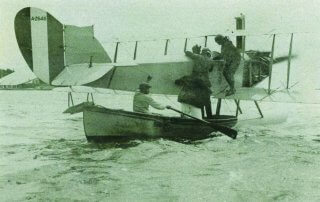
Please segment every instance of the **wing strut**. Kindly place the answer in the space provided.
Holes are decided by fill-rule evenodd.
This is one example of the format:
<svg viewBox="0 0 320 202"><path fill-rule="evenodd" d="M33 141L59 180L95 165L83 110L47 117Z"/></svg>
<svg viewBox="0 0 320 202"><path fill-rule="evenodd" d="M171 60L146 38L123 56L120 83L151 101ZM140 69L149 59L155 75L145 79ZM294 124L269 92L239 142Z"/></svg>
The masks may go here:
<svg viewBox="0 0 320 202"><path fill-rule="evenodd" d="M166 42L165 46L164 55L167 55L168 47L169 39L167 39Z"/></svg>
<svg viewBox="0 0 320 202"><path fill-rule="evenodd" d="M272 71L273 62L274 52L274 48L275 38L275 34L273 34L272 47L271 52L271 56L269 68L269 75L268 90L268 94L272 93L271 92L271 87Z"/></svg>
<svg viewBox="0 0 320 202"><path fill-rule="evenodd" d="M234 101L235 101L237 107L236 112L236 118L238 115L238 113L242 114L242 111L240 107L240 100L235 99Z"/></svg>
<svg viewBox="0 0 320 202"><path fill-rule="evenodd" d="M73 106L74 106L74 104L72 94L71 92L68 92L68 107Z"/></svg>
<svg viewBox="0 0 320 202"><path fill-rule="evenodd" d="M216 115L220 115L221 103L221 98L219 98L217 104L216 111Z"/></svg>
<svg viewBox="0 0 320 202"><path fill-rule="evenodd" d="M260 108L257 102L258 101L254 101L255 104L260 114L261 118L263 118L264 117Z"/></svg>
<svg viewBox="0 0 320 202"><path fill-rule="evenodd" d="M292 48L293 38L293 34L292 32L291 37L289 50L288 61L287 76L287 87L285 88L289 89L289 84L290 70L291 62Z"/></svg>
<svg viewBox="0 0 320 202"><path fill-rule="evenodd" d="M136 41L135 44L134 55L133 60L136 60L137 55L138 41Z"/></svg>
<svg viewBox="0 0 320 202"><path fill-rule="evenodd" d="M184 52L185 52L187 48L188 40L188 38L185 39Z"/></svg>
<svg viewBox="0 0 320 202"><path fill-rule="evenodd" d="M87 93L87 102L89 102L89 94L91 96L91 100L94 105L94 102L93 93Z"/></svg>

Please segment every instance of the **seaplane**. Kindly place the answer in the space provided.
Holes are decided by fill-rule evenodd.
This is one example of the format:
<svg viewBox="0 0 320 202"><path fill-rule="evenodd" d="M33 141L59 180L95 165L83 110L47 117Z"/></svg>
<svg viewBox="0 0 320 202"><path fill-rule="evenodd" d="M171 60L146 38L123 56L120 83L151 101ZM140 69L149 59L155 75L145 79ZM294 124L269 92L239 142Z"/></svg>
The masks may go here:
<svg viewBox="0 0 320 202"><path fill-rule="evenodd" d="M132 56L128 62L118 62L118 55L121 42L116 40L113 59L111 57L94 35L94 26L81 27L63 24L49 13L41 9L32 7L27 7L20 10L16 15L14 23L17 43L24 58L29 67L37 77L46 83L58 87L66 87L70 90L68 94L68 103L70 107L67 112L73 113L79 109L79 105L73 106L72 94L76 86L84 86L90 89L107 89L134 92L140 83L148 80L152 86L151 94L177 95L181 90L179 86L175 85L175 80L192 73L193 61L185 56L184 51L191 47L188 38L183 39L184 47L180 55L169 56L168 51L170 39L166 39L163 55L149 59L138 58L139 46L139 41L135 41ZM288 56L274 58L274 51L276 34L269 34L272 38L271 51L245 51L242 46L242 61L235 75L235 85L237 90L234 95L226 97L224 91L228 86L220 70L224 61L216 61L216 67L210 74L210 80L212 84L212 99L217 99L216 113L211 118L197 119L193 117L182 117L178 116L172 117L154 114L147 114L108 108L93 104L93 90L87 92L87 101L91 97L91 101L81 105L85 134L88 141L106 141L116 138L124 139L131 138L201 138L206 137L210 134L221 134L211 132L218 131L234 139L237 135L237 131L231 128L237 124L237 115L241 112L240 100L253 100L262 118L264 116L257 102L263 101L286 102L308 102L308 100L290 88L289 82L291 61L295 56L292 52L293 33L291 39ZM287 60L287 85L282 88L271 89L273 65ZM236 102L236 115L224 115L220 113L222 99L231 99ZM246 34L241 34L237 39L237 45L243 45ZM208 39L216 35L202 36L205 40L204 47L206 47ZM258 86L264 81L268 81L266 87ZM177 112L181 111L171 108Z"/></svg>

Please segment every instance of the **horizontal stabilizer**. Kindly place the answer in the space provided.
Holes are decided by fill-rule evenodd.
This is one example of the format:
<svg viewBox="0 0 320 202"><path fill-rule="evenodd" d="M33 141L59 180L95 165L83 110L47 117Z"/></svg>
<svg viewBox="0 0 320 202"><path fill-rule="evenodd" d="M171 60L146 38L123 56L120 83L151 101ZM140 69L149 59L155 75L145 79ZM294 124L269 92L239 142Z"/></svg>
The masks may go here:
<svg viewBox="0 0 320 202"><path fill-rule="evenodd" d="M75 86L84 85L99 79L103 76L113 68L113 65L107 64L108 63L102 64L98 64L94 63L90 68L88 64L77 64L68 66L52 81L52 85L59 86Z"/></svg>

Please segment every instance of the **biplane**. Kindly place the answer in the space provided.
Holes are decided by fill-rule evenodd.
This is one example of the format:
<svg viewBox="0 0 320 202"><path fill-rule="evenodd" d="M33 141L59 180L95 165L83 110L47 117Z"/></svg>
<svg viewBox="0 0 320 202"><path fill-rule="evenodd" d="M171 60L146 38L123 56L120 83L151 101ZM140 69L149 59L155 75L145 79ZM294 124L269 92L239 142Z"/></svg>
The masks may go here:
<svg viewBox="0 0 320 202"><path fill-rule="evenodd" d="M68 87L72 90L72 86L85 86L100 89L108 89L134 92L139 84L151 77L152 94L178 95L180 87L175 85L174 80L191 73L194 62L185 56L183 52L189 48L188 38L184 38L184 48L179 55L168 55L168 49L169 39L165 40L165 46L163 55L147 59L137 57L140 42L136 41L132 53L132 58L126 62L118 62L118 54L121 41L115 42L114 54L112 59L95 36L93 26L80 27L72 25L64 25L46 11L32 7L26 7L19 11L15 18L15 33L20 50L29 67L39 79L51 85L59 87ZM188 138L206 136L216 130L226 134L233 133L232 137L236 138L236 133L230 128L236 124L238 112L240 111L240 100L253 100L263 118L263 116L257 101L308 102L308 99L289 89L290 62L293 57L292 50L292 34L288 56L275 58L274 53L275 34L271 34L273 38L271 51L243 51L241 63L235 75L235 85L237 90L234 95L226 97L224 91L228 86L221 72L222 61L217 61L214 69L210 74L210 80L212 84L212 99L218 99L216 113L212 118L204 121L178 117L170 117L110 109L88 103L83 109L83 116L85 133L88 140L103 140L116 137L121 138L150 137L179 137ZM271 89L273 65L288 60L287 86L282 89ZM221 99L234 99L237 107L236 116L220 115ZM268 86L263 88L258 85L267 79ZM72 102L72 94L68 91L68 101ZM215 35L204 36L206 47L208 38ZM88 99L90 94L93 101L92 92L88 91Z"/></svg>

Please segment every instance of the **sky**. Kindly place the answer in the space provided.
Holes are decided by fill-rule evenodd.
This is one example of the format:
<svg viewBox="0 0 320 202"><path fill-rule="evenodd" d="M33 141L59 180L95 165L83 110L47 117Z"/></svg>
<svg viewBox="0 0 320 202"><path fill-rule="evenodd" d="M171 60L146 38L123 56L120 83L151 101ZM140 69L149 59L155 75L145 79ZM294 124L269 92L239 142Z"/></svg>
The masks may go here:
<svg viewBox="0 0 320 202"><path fill-rule="evenodd" d="M293 32L302 33L313 33L313 35L306 35L300 34L300 40L305 44L297 46L302 50L311 49L315 50L320 48L320 44L316 34L320 34L320 1L316 0L310 0L306 1L298 0L283 1L279 0L259 1L261 0L230 0L226 1L216 0L161 0L83 0L52 0L48 1L32 0L0 0L1 4L0 11L0 52L0 68L8 68L17 70L29 70L21 54L16 42L14 30L14 18L17 12L22 8L30 6L40 8L49 12L64 24L69 24L81 26L90 25L94 25L96 38L104 45L110 42L119 40L122 41L181 37L194 36L202 36L208 34L226 33L226 31L235 29L235 17L242 13L246 16L246 32L259 34L266 33L289 33ZM288 34L283 37L283 44L277 43L278 47L288 50ZM255 44L252 38L252 44L248 38L247 43L247 47L254 47ZM262 48L270 49L269 46L262 45ZM266 41L271 41L268 35Z"/></svg>

